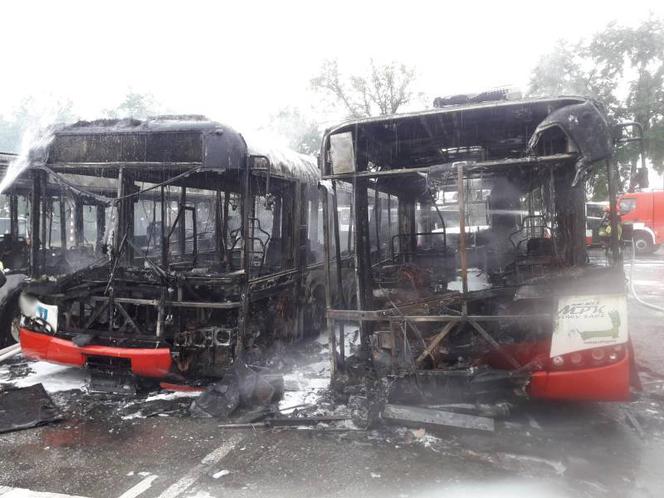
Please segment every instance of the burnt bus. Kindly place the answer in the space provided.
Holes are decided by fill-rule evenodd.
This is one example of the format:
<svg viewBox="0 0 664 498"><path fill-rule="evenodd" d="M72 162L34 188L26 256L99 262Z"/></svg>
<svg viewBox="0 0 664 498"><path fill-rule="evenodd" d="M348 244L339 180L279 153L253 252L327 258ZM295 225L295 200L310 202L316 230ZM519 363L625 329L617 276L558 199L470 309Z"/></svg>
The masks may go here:
<svg viewBox="0 0 664 498"><path fill-rule="evenodd" d="M107 120L77 123L57 130L49 145L33 157L30 166L33 182L32 211L48 210L41 200L41 188L50 177L79 196L87 196L104 207L97 210L97 225L105 228L99 239L99 259L84 268L56 279L44 279L40 256L45 241L35 236L31 247L31 280L22 293L20 340L25 356L71 365L92 367L100 372L115 372L176 381L220 376L240 357L257 359L277 342L289 342L320 331L324 323L325 297L322 264L322 231L318 219L321 208L318 193L319 172L314 161L307 156L274 147L261 148L245 141L243 136L231 128L199 116L167 116L145 120ZM40 216L31 218L32 234L40 234ZM98 191L101 184L113 191L112 195Z"/></svg>
<svg viewBox="0 0 664 498"><path fill-rule="evenodd" d="M628 400L634 364L628 329L625 279L620 246L614 235L608 262L590 264L586 253L585 181L602 169L609 177L611 221L615 228L617 169L613 158L617 145L630 139L624 125L610 126L599 103L579 96L512 101L472 102L452 106L440 99L435 110L354 120L329 129L323 140L320 159L322 182L332 192L344 191L350 195L330 197L325 209L331 214L327 240L327 278L330 288L352 287L350 299L331 301L327 314L336 382L351 382L371 371L390 382L390 394L428 402L490 398L516 392L540 398L590 400ZM347 351L349 323L359 327L359 349ZM350 213L350 220L340 220L343 213ZM351 241L345 248L338 241Z"/></svg>

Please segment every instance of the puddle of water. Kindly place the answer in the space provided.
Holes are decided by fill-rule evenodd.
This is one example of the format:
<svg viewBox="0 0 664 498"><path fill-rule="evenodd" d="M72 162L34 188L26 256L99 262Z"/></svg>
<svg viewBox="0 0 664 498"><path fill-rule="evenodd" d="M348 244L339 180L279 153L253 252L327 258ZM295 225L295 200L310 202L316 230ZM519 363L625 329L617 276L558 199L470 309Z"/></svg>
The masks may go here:
<svg viewBox="0 0 664 498"><path fill-rule="evenodd" d="M499 482L490 482L480 483L470 482L460 483L449 486L436 487L438 488L411 495L417 498L430 498L441 496L448 498L468 498L472 497L493 498L505 498L524 497L529 496L541 498L570 498L573 496L549 484L539 482L517 481L501 481Z"/></svg>

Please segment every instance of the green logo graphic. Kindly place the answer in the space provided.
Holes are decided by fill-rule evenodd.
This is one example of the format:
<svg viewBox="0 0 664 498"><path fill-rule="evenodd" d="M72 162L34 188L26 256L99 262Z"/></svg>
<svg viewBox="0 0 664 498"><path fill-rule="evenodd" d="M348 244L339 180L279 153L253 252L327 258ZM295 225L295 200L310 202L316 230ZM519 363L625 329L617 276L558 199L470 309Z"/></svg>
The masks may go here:
<svg viewBox="0 0 664 498"><path fill-rule="evenodd" d="M606 338L617 339L619 336L619 329L621 322L619 313L616 309L612 311L608 312L608 314L612 324L611 328L602 330L578 331L581 337L584 341L592 339L602 338Z"/></svg>

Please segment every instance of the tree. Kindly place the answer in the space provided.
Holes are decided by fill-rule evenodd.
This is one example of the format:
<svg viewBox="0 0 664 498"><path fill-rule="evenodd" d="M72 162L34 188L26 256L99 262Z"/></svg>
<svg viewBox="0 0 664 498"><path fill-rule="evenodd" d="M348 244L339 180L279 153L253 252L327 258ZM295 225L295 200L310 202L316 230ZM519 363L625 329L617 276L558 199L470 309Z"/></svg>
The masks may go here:
<svg viewBox="0 0 664 498"><path fill-rule="evenodd" d="M405 105L412 101L415 95L412 88L415 80L415 72L413 68L400 63L394 62L387 64L377 64L371 59L367 74L344 77L340 72L337 60L328 60L323 63L320 74L311 80L311 86L317 92L331 96L337 104L341 105L349 117L354 118L393 114Z"/></svg>
<svg viewBox="0 0 664 498"><path fill-rule="evenodd" d="M296 107L287 107L280 110L271 117L270 128L287 139L290 148L304 154L316 155L319 150L322 137L321 129L316 121L304 115L302 111Z"/></svg>
<svg viewBox="0 0 664 498"><path fill-rule="evenodd" d="M646 155L658 173L664 170L664 20L651 17L635 28L626 28L613 23L591 41L589 51L600 70L600 74L606 79L614 82L614 89L624 85L627 89L624 99L616 99L615 115L618 119L638 121L643 126ZM623 160L630 163L629 173L635 174L639 151L636 147L623 152Z"/></svg>
<svg viewBox="0 0 664 498"><path fill-rule="evenodd" d="M529 93L534 96L554 96L568 94L587 94L589 90L589 80L582 68L582 58L580 54L583 48L578 45L572 45L560 39L551 52L541 57L533 70L530 82Z"/></svg>
<svg viewBox="0 0 664 498"><path fill-rule="evenodd" d="M126 118L131 118L142 119L159 114L161 106L156 101L152 95L148 93L140 93L129 91L125 96L123 101L114 108L103 111L108 117L117 119Z"/></svg>
<svg viewBox="0 0 664 498"><path fill-rule="evenodd" d="M533 71L529 94L536 95L580 94L592 96L602 102L606 107L610 120L615 123L623 121L638 121L643 127L646 156L656 171L664 172L664 20L651 16L637 27L624 27L612 22L588 41L579 43L571 47L563 42L559 43L551 53L542 57ZM625 146L616 154L623 185L635 173L640 152L638 147ZM606 179L600 173L591 185L594 198L606 198Z"/></svg>

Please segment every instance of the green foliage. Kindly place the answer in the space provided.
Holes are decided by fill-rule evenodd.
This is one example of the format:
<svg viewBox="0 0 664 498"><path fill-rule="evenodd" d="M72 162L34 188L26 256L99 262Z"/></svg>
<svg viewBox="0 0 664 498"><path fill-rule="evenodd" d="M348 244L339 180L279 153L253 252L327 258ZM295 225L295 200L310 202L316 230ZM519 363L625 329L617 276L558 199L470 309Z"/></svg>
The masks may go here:
<svg viewBox="0 0 664 498"><path fill-rule="evenodd" d="M160 113L160 107L151 94L129 91L121 102L114 108L105 110L104 113L107 117L119 119L124 118L129 118L144 119L148 117L156 115Z"/></svg>
<svg viewBox="0 0 664 498"><path fill-rule="evenodd" d="M570 46L569 43L561 40L556 45L550 53L541 57L533 71L530 82L529 94L533 96L557 96L567 94L587 94L589 89L588 75L581 69L582 59L580 55L582 48L578 45Z"/></svg>
<svg viewBox="0 0 664 498"><path fill-rule="evenodd" d="M305 116L299 108L291 107L287 107L282 109L272 116L270 126L274 131L288 139L290 148L304 154L317 155L322 138L322 133L316 121Z"/></svg>
<svg viewBox="0 0 664 498"><path fill-rule="evenodd" d="M646 156L658 172L664 171L664 20L651 16L636 27L626 27L613 23L587 41L571 46L563 42L559 43L552 52L542 57L535 68L531 77L529 93L534 96L570 94L590 95L605 104L611 122L634 121L641 123L644 129ZM639 148L632 146L625 146L616 155L624 186L638 164ZM606 182L605 173L601 172L590 183L593 198L606 198Z"/></svg>

